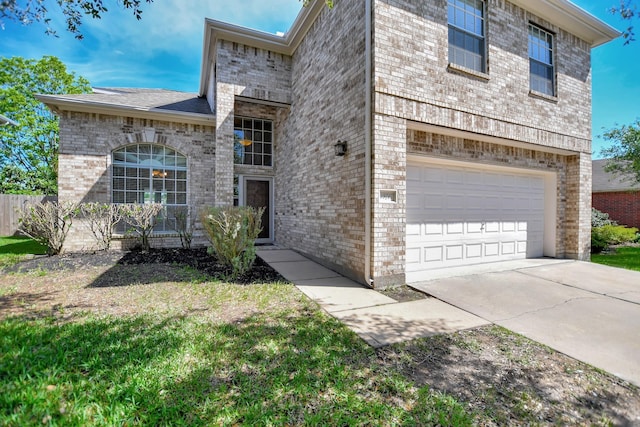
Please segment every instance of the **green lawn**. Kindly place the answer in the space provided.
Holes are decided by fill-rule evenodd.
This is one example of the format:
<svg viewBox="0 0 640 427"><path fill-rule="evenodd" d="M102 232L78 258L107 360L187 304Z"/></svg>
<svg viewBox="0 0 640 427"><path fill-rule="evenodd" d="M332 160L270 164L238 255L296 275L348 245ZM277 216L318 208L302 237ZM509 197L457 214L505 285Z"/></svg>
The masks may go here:
<svg viewBox="0 0 640 427"><path fill-rule="evenodd" d="M633 270L640 271L640 247L623 247L615 249L615 252L604 254L591 254L591 261L597 263L617 267Z"/></svg>
<svg viewBox="0 0 640 427"><path fill-rule="evenodd" d="M46 247L27 237L15 236L8 236L6 237L0 237L0 268L12 265L23 259L28 255L46 254L47 250Z"/></svg>
<svg viewBox="0 0 640 427"><path fill-rule="evenodd" d="M455 399L425 387L417 387L404 375L376 364L375 352L340 323L310 306L304 313L286 310L277 313L257 314L234 324L216 324L204 318L185 316L88 317L81 322L61 323L52 319L28 320L11 317L0 322L0 418L5 426L46 425L84 426L89 425L373 425L472 425L473 419Z"/></svg>

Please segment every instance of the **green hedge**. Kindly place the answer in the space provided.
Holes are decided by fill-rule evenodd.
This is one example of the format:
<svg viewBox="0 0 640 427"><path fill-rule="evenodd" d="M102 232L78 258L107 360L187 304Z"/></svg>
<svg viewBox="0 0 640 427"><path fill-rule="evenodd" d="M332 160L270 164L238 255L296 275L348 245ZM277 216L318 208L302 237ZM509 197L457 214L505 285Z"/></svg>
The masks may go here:
<svg viewBox="0 0 640 427"><path fill-rule="evenodd" d="M598 253L612 245L622 244L636 241L638 238L638 228L630 228L620 225L605 225L598 227L593 227L591 237L592 253Z"/></svg>

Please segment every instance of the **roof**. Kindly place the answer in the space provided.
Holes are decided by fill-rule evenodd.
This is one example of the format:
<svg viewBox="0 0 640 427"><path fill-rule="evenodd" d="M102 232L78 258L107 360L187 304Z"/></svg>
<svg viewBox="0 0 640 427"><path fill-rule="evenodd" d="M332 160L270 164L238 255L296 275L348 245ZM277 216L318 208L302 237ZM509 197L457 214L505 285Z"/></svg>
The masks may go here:
<svg viewBox="0 0 640 427"><path fill-rule="evenodd" d="M19 124L9 118L1 114L0 115L0 126L9 125L17 126Z"/></svg>
<svg viewBox="0 0 640 427"><path fill-rule="evenodd" d="M78 111L111 114L118 113L136 117L163 119L167 120L176 119L187 122L212 125L215 123L215 118L206 99L192 93L161 89L117 88L94 88L91 94L37 95L38 99L56 111Z"/></svg>
<svg viewBox="0 0 640 427"><path fill-rule="evenodd" d="M291 28L282 36L268 33L211 19L205 19L205 25L201 71L200 94L205 94L207 81L210 75L209 69L212 65L211 58L215 57L216 39L222 39L240 43L288 55L293 54L318 16L325 7L325 0L310 0L309 5L302 8ZM620 36L620 32L571 2L567 0L509 0L514 4L538 16L579 37L594 47L608 42Z"/></svg>
<svg viewBox="0 0 640 427"><path fill-rule="evenodd" d="M635 182L634 176L629 175L620 175L605 171L605 167L608 162L607 158L600 160L594 160L592 163L592 192L610 192L636 190L640 190L640 184Z"/></svg>

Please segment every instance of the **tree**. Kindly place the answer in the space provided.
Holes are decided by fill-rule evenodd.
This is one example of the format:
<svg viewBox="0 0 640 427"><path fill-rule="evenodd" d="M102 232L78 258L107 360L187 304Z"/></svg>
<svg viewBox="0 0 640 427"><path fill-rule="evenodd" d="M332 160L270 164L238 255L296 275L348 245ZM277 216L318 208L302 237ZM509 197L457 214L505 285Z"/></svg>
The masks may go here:
<svg viewBox="0 0 640 427"><path fill-rule="evenodd" d="M605 170L619 175L629 176L633 178L635 182L640 183L640 119L630 125L623 125L618 128L611 129L603 134L603 138L607 141L612 143L612 145L602 150L602 154L610 160L605 167Z"/></svg>
<svg viewBox="0 0 640 427"><path fill-rule="evenodd" d="M615 6L610 8L610 12L614 14L618 15L625 20L630 21L637 17L638 13L636 5L634 4L634 0L620 0L619 6ZM634 34L634 29L633 25L629 25L629 26L623 33L623 37L625 40L625 44L635 41Z"/></svg>
<svg viewBox="0 0 640 427"><path fill-rule="evenodd" d="M48 108L35 98L34 94L72 94L87 93L91 91L90 83L85 79L67 71L66 67L57 57L46 56L38 60L17 57L9 58L0 58L0 111L6 116L17 122L17 126L1 126L0 131L0 192L25 194L34 193L51 195L57 193L58 121Z"/></svg>
<svg viewBox="0 0 640 427"><path fill-rule="evenodd" d="M49 11L48 6L54 2L46 0L0 0L0 28L4 19L19 22L25 25L29 25L35 22L39 22L44 23L47 27L45 32L50 35L56 35L56 31L50 26L51 19L49 15ZM78 39L82 39L83 35L80 31L82 20L85 15L95 19L100 19L102 15L109 11L105 5L109 0L56 0L55 2L61 10L66 22L67 30L73 34ZM142 16L142 6L143 0L117 0L120 5L126 9L131 10L136 19L140 20ZM154 0L144 0L147 3L152 3Z"/></svg>

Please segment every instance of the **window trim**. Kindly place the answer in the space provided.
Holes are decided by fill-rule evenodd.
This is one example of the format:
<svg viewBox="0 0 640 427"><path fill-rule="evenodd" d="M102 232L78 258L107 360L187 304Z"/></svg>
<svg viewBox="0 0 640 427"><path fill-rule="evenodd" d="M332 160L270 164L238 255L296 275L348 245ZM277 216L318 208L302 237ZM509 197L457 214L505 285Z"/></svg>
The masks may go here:
<svg viewBox="0 0 640 427"><path fill-rule="evenodd" d="M482 21L482 35L476 34L449 22L450 17L447 11L447 23L448 33L447 37L448 47L448 68L457 71L485 79L488 79L489 75L488 44L488 5L486 0L478 0L482 6L482 13L481 17ZM478 70L453 62L450 54L451 50L451 45L449 41L451 30L457 31L482 41L482 69ZM449 8L451 0L447 0L447 9Z"/></svg>
<svg viewBox="0 0 640 427"><path fill-rule="evenodd" d="M529 63L529 95L542 99L553 101L557 101L557 95L558 89L557 85L556 48L556 41L557 37L556 33L547 29L542 26L530 21L527 27L527 47ZM545 47L549 50L549 57L552 64L548 64L532 57L530 49L530 39L532 29L535 29L552 38L550 44L545 43ZM551 69L551 85L552 93L549 93L537 90L532 87L532 81L533 74L531 71L532 62Z"/></svg>

